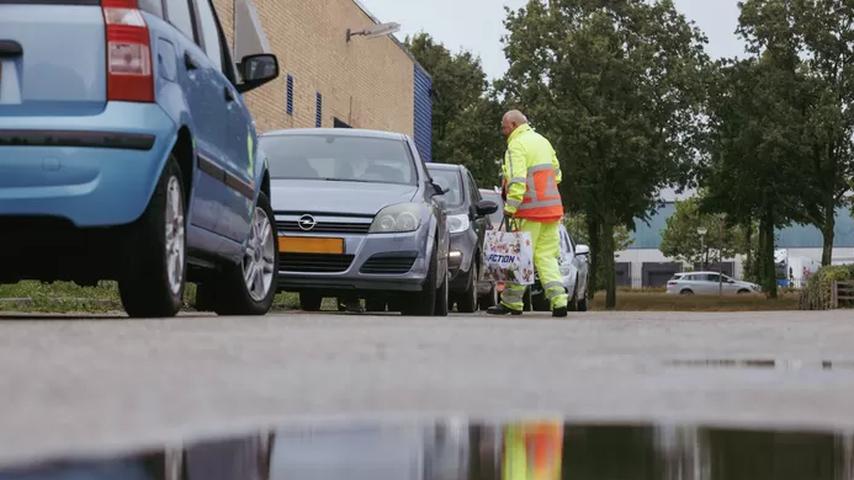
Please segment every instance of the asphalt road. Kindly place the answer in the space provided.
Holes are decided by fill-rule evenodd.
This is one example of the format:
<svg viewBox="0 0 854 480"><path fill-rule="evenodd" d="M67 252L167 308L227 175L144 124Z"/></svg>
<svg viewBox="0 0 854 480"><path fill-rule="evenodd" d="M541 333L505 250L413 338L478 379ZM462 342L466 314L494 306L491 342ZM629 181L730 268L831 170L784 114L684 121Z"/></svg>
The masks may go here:
<svg viewBox="0 0 854 480"><path fill-rule="evenodd" d="M258 318L185 317L171 320L133 321L124 319L0 317L0 464L47 456L149 446L288 423L377 418L429 419L436 416L467 415L477 419L556 414L576 421L684 423L723 426L802 427L854 429L854 315L850 312L820 313L787 312L738 314L654 313L579 313L562 322L543 316L493 319L457 316L446 319L296 314Z"/></svg>

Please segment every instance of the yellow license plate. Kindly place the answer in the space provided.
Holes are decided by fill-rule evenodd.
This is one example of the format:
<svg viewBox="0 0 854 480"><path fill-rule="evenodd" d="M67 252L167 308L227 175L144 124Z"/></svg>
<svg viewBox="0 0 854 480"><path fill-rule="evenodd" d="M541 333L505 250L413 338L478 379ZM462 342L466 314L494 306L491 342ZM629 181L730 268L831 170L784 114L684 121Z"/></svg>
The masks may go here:
<svg viewBox="0 0 854 480"><path fill-rule="evenodd" d="M302 253L325 254L341 254L345 253L345 246L344 239L338 238L297 237L289 237L285 236L278 239L279 251L282 253Z"/></svg>

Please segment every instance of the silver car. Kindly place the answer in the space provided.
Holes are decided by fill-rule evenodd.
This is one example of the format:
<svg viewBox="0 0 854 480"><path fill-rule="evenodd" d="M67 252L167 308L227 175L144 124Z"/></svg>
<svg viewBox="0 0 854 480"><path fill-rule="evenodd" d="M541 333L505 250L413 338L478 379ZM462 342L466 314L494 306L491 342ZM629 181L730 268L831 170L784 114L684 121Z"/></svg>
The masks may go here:
<svg viewBox="0 0 854 480"><path fill-rule="evenodd" d="M721 282L721 274L717 272L691 272L687 273L677 273L667 284L667 294L674 295L718 295L722 292L725 295L748 294L757 293L761 292L761 287L753 283L735 280L724 274Z"/></svg>
<svg viewBox="0 0 854 480"><path fill-rule="evenodd" d="M589 257L590 251L589 246L576 244L565 226L560 225L559 229L560 239L560 247L559 266L563 282L569 297L569 310L584 312L588 310L588 297ZM531 291L531 308L536 311L547 311L551 309L550 303L546 298L538 279Z"/></svg>
<svg viewBox="0 0 854 480"><path fill-rule="evenodd" d="M436 199L446 192L433 183L413 141L405 135L383 132L343 129L311 129L274 132L261 137L261 145L270 161L272 202L277 224L280 256L279 290L299 293L301 309L308 311L319 310L324 297L344 298L347 304L365 298L368 311L394 310L413 315L447 315L449 237L446 216Z"/></svg>

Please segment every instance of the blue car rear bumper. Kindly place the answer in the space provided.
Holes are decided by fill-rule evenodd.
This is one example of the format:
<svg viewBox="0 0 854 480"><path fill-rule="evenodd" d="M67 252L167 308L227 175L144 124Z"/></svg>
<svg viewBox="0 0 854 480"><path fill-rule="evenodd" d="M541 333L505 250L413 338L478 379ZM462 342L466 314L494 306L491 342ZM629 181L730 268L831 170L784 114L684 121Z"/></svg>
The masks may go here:
<svg viewBox="0 0 854 480"><path fill-rule="evenodd" d="M110 102L100 114L88 116L62 116L40 117L12 116L0 117L0 216L55 217L69 220L78 227L102 227L123 225L134 222L145 210L176 137L176 125L157 104Z"/></svg>

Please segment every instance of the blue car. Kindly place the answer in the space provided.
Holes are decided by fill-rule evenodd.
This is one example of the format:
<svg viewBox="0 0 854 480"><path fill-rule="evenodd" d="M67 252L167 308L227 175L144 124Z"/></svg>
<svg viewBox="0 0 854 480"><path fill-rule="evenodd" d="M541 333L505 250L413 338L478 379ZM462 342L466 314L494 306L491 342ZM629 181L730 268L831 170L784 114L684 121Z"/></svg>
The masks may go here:
<svg viewBox="0 0 854 480"><path fill-rule="evenodd" d="M276 290L275 266L278 262L266 160L260 155L252 118L240 95L278 77L278 62L273 55L246 56L235 67L211 0L162 1L158 0L5 0L0 3L0 264L0 284L24 280L69 281L91 286L102 280L117 280L125 311L132 317L172 316L181 308L186 281L199 283L198 307L224 314L264 314L269 310Z"/></svg>

